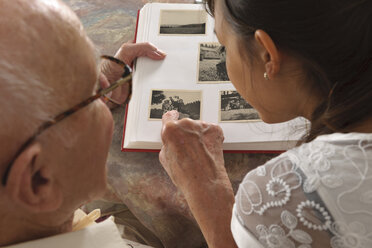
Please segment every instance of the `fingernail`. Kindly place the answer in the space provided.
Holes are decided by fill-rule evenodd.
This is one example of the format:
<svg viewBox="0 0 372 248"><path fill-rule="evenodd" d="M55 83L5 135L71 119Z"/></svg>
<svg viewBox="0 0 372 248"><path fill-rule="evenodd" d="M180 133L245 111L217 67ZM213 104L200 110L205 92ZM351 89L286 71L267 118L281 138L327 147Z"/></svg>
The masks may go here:
<svg viewBox="0 0 372 248"><path fill-rule="evenodd" d="M176 119L180 118L179 117L179 112L175 110L171 110L173 111L170 111L171 115Z"/></svg>
<svg viewBox="0 0 372 248"><path fill-rule="evenodd" d="M162 56L166 56L166 53L161 50L158 49L156 52L158 54Z"/></svg>

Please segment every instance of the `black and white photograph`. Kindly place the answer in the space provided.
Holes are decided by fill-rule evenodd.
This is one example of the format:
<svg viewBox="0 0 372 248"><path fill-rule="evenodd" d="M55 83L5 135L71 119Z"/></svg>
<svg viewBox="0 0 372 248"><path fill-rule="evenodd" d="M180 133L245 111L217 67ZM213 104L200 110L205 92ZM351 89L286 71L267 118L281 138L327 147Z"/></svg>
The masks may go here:
<svg viewBox="0 0 372 248"><path fill-rule="evenodd" d="M152 90L151 98L149 120L161 120L163 115L164 114L169 111L176 110L178 111L180 116L179 119L188 118L195 120L200 120L201 116L201 107L202 91L174 90Z"/></svg>
<svg viewBox="0 0 372 248"><path fill-rule="evenodd" d="M198 76L198 83L230 83L228 76L226 66L226 55L225 48L221 44L214 42L209 43L199 43Z"/></svg>
<svg viewBox="0 0 372 248"><path fill-rule="evenodd" d="M206 33L207 18L207 14L205 10L161 10L160 17L160 32L159 30L160 35L205 35Z"/></svg>
<svg viewBox="0 0 372 248"><path fill-rule="evenodd" d="M220 91L220 122L243 122L256 121L260 121L259 113L248 103L243 99L237 91Z"/></svg>

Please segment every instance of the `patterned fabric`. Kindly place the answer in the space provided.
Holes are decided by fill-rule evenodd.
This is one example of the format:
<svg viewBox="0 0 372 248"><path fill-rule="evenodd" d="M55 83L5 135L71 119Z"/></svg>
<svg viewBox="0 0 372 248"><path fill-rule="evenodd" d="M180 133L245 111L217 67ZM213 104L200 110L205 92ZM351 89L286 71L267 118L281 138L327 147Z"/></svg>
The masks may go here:
<svg viewBox="0 0 372 248"><path fill-rule="evenodd" d="M322 247L342 248L347 247L363 248L372 247L372 134L353 133L345 134L336 133L319 137L315 140L286 152L246 175L238 190L233 216L236 220L233 225L241 225L265 247L275 248L284 247L288 248L297 247L301 248ZM240 233L233 233L236 238ZM233 232L238 229L232 226Z"/></svg>

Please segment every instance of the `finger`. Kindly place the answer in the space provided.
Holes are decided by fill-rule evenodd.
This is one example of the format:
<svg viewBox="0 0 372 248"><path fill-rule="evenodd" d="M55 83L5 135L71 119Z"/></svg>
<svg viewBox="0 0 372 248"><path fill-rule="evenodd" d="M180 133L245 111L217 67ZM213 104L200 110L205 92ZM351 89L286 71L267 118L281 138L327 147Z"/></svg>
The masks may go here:
<svg viewBox="0 0 372 248"><path fill-rule="evenodd" d="M150 43L146 42L144 43L125 43L118 52L117 56L122 59L128 64L132 64L133 60L137 58L138 57L148 57L155 60L161 60L165 58L166 54L162 51L157 48L153 45Z"/></svg>
<svg viewBox="0 0 372 248"><path fill-rule="evenodd" d="M99 80L100 86L103 90L104 89L110 86L110 84L106 76L102 73L99 74Z"/></svg>
<svg viewBox="0 0 372 248"><path fill-rule="evenodd" d="M164 128L164 125L170 122L177 121L179 118L179 112L175 110L171 110L173 111L170 111L164 114L162 118L162 123Z"/></svg>
<svg viewBox="0 0 372 248"><path fill-rule="evenodd" d="M111 99L112 98L118 102L120 103L124 103L126 100L129 94L129 84L125 84L120 87L116 89L115 89L112 93Z"/></svg>
<svg viewBox="0 0 372 248"><path fill-rule="evenodd" d="M165 156L165 147L163 146L159 154L159 160L163 167L165 168L166 161Z"/></svg>
<svg viewBox="0 0 372 248"><path fill-rule="evenodd" d="M99 83L101 88L104 89L109 87L110 85L110 84L106 76L102 73L100 73L99 76ZM112 92L108 92L110 93L106 94L106 96L110 97L112 96Z"/></svg>
<svg viewBox="0 0 372 248"><path fill-rule="evenodd" d="M181 127L183 130L194 131L194 132L202 134L203 133L209 128L210 124L206 122L198 120L194 120L189 118L184 118L177 123L179 127Z"/></svg>
<svg viewBox="0 0 372 248"><path fill-rule="evenodd" d="M134 57L139 57L144 56L142 57L147 57L154 60L163 60L166 56L166 54L162 51L154 46L153 44L149 43L145 42L147 43L143 43L133 44L134 53Z"/></svg>
<svg viewBox="0 0 372 248"><path fill-rule="evenodd" d="M204 121L200 121L200 124L203 129L207 129L210 125L210 124Z"/></svg>
<svg viewBox="0 0 372 248"><path fill-rule="evenodd" d="M163 144L165 144L165 132L167 124L177 121L179 117L179 113L177 111L173 110L164 114L162 118L162 122L161 137Z"/></svg>
<svg viewBox="0 0 372 248"><path fill-rule="evenodd" d="M149 58L155 60L163 60L166 56L166 54L160 51L152 51L150 52L149 52L145 55Z"/></svg>
<svg viewBox="0 0 372 248"><path fill-rule="evenodd" d="M145 51L150 54L152 53L156 53L160 56L166 56L165 52L162 51L156 47L152 44L148 42L144 42L146 43L142 43L132 44L138 56L139 55L140 57L141 52L144 51Z"/></svg>

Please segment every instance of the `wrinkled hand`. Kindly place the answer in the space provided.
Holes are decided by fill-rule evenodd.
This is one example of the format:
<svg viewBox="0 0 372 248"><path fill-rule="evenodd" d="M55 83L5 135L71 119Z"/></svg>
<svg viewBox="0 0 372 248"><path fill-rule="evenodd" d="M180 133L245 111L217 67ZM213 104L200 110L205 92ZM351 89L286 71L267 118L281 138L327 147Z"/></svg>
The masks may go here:
<svg viewBox="0 0 372 248"><path fill-rule="evenodd" d="M222 145L224 138L222 130L219 126L200 121L195 121L188 119L178 120L179 115L177 111L171 111L163 115L163 122L162 135L163 145L159 157L161 163L171 178L174 184L182 190L185 195L189 191L194 192L198 190L199 185L204 184L218 183L223 183L228 179L224 165L224 160L223 156Z"/></svg>
<svg viewBox="0 0 372 248"><path fill-rule="evenodd" d="M124 43L116 53L114 57L119 59L131 66L135 59L139 57L146 57L150 58L154 60L163 60L166 56L166 54L158 49L150 43L137 43L127 42L129 43ZM106 88L112 83L116 81L120 78L123 73L123 68L112 62L104 60L101 65L101 72L99 80L102 88ZM119 103L124 103L128 97L129 91L129 84L124 84L123 86L116 89L112 92L110 97L114 100Z"/></svg>
<svg viewBox="0 0 372 248"><path fill-rule="evenodd" d="M163 123L162 134L163 146L159 155L160 161L174 183L183 193L190 209L199 225L208 244L208 247L215 248L236 247L230 228L231 217L234 200L233 190L225 169L223 156L222 145L224 138L222 130L219 126L199 121L195 121L188 119L178 120L179 114L175 111L170 111L163 115Z"/></svg>

